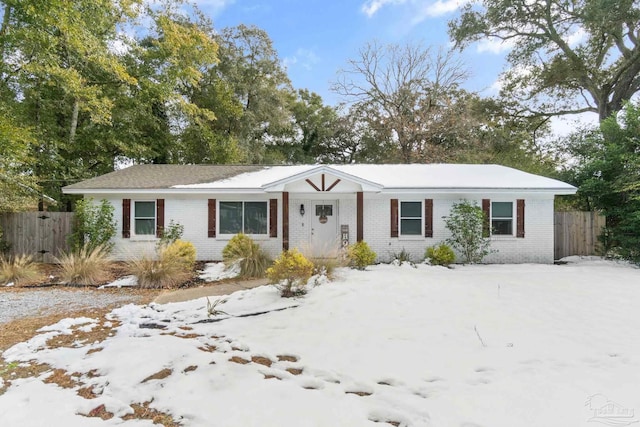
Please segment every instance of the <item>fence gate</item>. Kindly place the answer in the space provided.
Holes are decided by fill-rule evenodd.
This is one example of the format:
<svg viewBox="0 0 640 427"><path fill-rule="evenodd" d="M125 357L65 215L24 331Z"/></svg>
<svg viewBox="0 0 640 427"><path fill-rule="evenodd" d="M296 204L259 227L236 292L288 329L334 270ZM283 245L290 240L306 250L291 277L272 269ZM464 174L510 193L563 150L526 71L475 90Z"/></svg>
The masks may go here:
<svg viewBox="0 0 640 427"><path fill-rule="evenodd" d="M556 212L554 216L554 232L555 236L554 253L555 260L572 255L598 255L599 242L598 237L602 232L605 226L605 217L597 212L585 212L576 211L572 212Z"/></svg>
<svg viewBox="0 0 640 427"><path fill-rule="evenodd" d="M36 261L48 263L55 262L54 258L58 256L63 252L68 251L67 236L72 232L73 218L74 214L70 212L21 212L19 213L9 213L0 215L0 226L3 231L3 238L11 245L9 254L13 255L28 254L32 255Z"/></svg>

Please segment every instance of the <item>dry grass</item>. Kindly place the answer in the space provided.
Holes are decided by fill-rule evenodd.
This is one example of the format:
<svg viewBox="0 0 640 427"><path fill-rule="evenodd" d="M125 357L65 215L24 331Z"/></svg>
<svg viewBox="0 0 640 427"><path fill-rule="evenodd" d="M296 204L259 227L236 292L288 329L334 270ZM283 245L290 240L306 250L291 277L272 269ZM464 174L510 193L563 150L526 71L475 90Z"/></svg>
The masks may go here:
<svg viewBox="0 0 640 427"><path fill-rule="evenodd" d="M149 376L140 382L143 383L153 380L161 380L166 378L171 375L173 371L169 368L165 368Z"/></svg>
<svg viewBox="0 0 640 427"><path fill-rule="evenodd" d="M0 257L0 283L8 283L12 282L17 285L21 285L27 283L38 282L43 276L37 264L33 261L32 255L19 255L21 256L12 257L7 259Z"/></svg>
<svg viewBox="0 0 640 427"><path fill-rule="evenodd" d="M63 283L77 285L94 286L105 279L109 265L108 252L104 246L99 246L93 249L89 249L86 245L77 253L70 253L64 254L57 260L60 266L60 277Z"/></svg>
<svg viewBox="0 0 640 427"><path fill-rule="evenodd" d="M122 420L142 419L151 420L155 424L159 424L165 427L179 427L182 425L175 421L171 415L149 407L150 401L139 404L132 404L131 407L135 414L129 414L123 417Z"/></svg>
<svg viewBox="0 0 640 427"><path fill-rule="evenodd" d="M177 256L165 247L161 247L158 252L157 260L146 255L141 258L132 260L128 264L129 272L137 277L139 286L143 288L162 288L160 289L174 288L178 286L191 278L193 271L185 267L185 263L183 259Z"/></svg>
<svg viewBox="0 0 640 427"><path fill-rule="evenodd" d="M252 362L255 363L263 365L269 367L273 364L273 361L265 357L259 356L253 356L251 359Z"/></svg>
<svg viewBox="0 0 640 427"><path fill-rule="evenodd" d="M230 358L229 361L239 364L249 364L250 362L250 361L241 357L237 356L234 356Z"/></svg>

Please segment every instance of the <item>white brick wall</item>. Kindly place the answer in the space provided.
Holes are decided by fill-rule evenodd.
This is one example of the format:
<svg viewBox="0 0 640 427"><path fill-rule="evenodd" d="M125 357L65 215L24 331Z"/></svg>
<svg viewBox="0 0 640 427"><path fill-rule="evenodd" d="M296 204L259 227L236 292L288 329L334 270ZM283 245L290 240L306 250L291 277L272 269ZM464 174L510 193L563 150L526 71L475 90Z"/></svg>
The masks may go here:
<svg viewBox="0 0 640 427"><path fill-rule="evenodd" d="M452 205L462 199L475 200L480 206L482 197L497 201L514 201L518 198L522 198L522 194L449 195L431 195L423 193L390 195L364 193L364 239L378 255L378 261L386 262L403 249L410 252L415 261L423 260L426 247L442 242L449 236L441 217L447 216ZM222 251L230 237L207 238L207 198L230 201L278 199L278 238L265 237L256 239L271 257L276 257L282 249L282 194L246 195L155 195L151 197L132 194L106 198L113 204L118 225L114 254L117 259L124 260L154 251L156 239L152 237L123 239L121 234L122 198L129 198L133 201L165 198L165 227L172 220L184 225L184 239L192 242L196 247L198 260L222 260ZM553 195L537 195L526 198L525 217L525 238L505 237L492 237L492 248L499 250L484 260L491 263L553 263ZM343 224L349 225L349 239L352 244L356 241L356 195L352 193L297 194L289 193L289 236L290 248L309 248L311 241L309 222L312 218L312 201L317 200L337 200L338 223L337 234ZM390 198L408 201L419 201L429 198L433 198L434 234L432 238L390 237ZM306 214L301 217L298 210L301 204L305 205ZM87 194L99 201L104 196Z"/></svg>
<svg viewBox="0 0 640 427"><path fill-rule="evenodd" d="M144 254L153 254L158 239L152 236L137 237L132 234L130 238L122 238L122 199L131 198L132 220L133 218L133 201L138 200L152 200L165 198L165 226L168 226L171 220L184 225L184 232L183 239L192 242L197 249L197 260L222 260L222 250L227 243L231 236L208 238L208 198L214 198L220 201L243 201L278 199L278 238L271 238L267 236L254 238L271 257L275 257L281 252L282 244L282 199L280 194L268 194L257 196L250 195L234 196L230 195L194 196L179 196L166 194L149 196L145 195L126 194L116 198L110 197L106 199L113 204L115 209L114 216L118 224L113 256L118 260L125 260L138 257ZM97 200L104 198L100 195L86 195Z"/></svg>

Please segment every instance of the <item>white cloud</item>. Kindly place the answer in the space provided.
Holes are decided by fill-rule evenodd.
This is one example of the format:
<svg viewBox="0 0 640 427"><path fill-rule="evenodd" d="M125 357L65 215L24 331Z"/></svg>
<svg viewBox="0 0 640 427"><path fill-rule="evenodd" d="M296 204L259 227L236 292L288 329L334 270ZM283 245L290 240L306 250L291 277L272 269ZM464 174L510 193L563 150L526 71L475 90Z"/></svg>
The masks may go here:
<svg viewBox="0 0 640 427"><path fill-rule="evenodd" d="M285 57L283 60L283 67L290 68L294 65L298 64L307 70L311 70L315 64L321 61L318 56L313 50L301 48L298 48L293 56Z"/></svg>
<svg viewBox="0 0 640 427"><path fill-rule="evenodd" d="M361 11L369 17L372 17L379 10L386 5L393 5L404 4L407 0L367 0L361 7Z"/></svg>
<svg viewBox="0 0 640 427"><path fill-rule="evenodd" d="M216 14L220 12L235 2L235 0L194 0L194 2L198 7L198 8L211 14Z"/></svg>
<svg viewBox="0 0 640 427"><path fill-rule="evenodd" d="M439 0L432 4L431 4L424 8L425 17L438 17L443 15L448 14L457 10L464 5L470 1L468 0Z"/></svg>
<svg viewBox="0 0 640 427"><path fill-rule="evenodd" d="M572 48L577 46L587 39L587 34L582 27L579 27L575 32L568 37L567 42Z"/></svg>
<svg viewBox="0 0 640 427"><path fill-rule="evenodd" d="M502 40L495 38L485 39L481 41L477 44L477 52L482 53L489 52L487 53L499 54L506 51L510 50L515 44L513 39L506 40Z"/></svg>

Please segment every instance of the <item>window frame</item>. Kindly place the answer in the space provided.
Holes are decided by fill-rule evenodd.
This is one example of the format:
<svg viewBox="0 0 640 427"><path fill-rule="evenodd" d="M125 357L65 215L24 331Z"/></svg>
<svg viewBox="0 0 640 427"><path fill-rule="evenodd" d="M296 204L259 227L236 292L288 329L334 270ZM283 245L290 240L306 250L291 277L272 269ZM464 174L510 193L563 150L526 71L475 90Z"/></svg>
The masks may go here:
<svg viewBox="0 0 640 427"><path fill-rule="evenodd" d="M491 199L490 202L490 217L489 221L490 225L490 236L499 238L502 237L515 237L517 230L517 204L515 200L495 200ZM494 217L493 203L511 203L511 217ZM511 233L509 234L494 233L494 228L493 223L494 219L499 220L511 219Z"/></svg>
<svg viewBox="0 0 640 427"><path fill-rule="evenodd" d="M131 200L131 209L132 211L130 221L130 234L132 237L147 238L157 238L156 234L157 232L157 219L158 214L157 209L157 200L153 199L149 200L145 199L138 200ZM148 234L138 234L136 231L136 219L153 219L153 226L152 233ZM136 204L140 202L141 203L153 203L153 217L136 217Z"/></svg>
<svg viewBox="0 0 640 427"><path fill-rule="evenodd" d="M411 200L398 200L398 238L403 239L424 239L424 200ZM409 220L415 220L419 219L420 223L419 232L416 234L404 234L402 231L402 219ZM420 217L406 216L402 216L402 209L403 203L418 203L420 206L419 211Z"/></svg>
<svg viewBox="0 0 640 427"><path fill-rule="evenodd" d="M270 200L231 200L228 199L224 200L218 200L216 208L216 222L218 229L218 238L229 239L239 233L242 233L256 239L268 239L270 235ZM246 203L262 203L265 207L265 233L255 234L257 233L245 233L245 207ZM241 203L242 208L241 219L241 230L236 233L223 233L222 212L221 205L225 203Z"/></svg>

